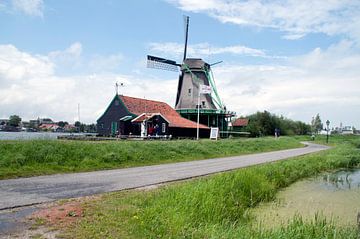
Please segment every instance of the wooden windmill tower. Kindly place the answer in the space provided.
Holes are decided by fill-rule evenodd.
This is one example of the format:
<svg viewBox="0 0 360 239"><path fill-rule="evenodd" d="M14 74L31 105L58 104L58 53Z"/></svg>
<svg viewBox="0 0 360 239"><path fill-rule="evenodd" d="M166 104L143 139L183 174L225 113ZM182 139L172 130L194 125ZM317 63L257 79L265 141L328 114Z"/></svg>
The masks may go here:
<svg viewBox="0 0 360 239"><path fill-rule="evenodd" d="M200 109L200 122L205 125L219 127L221 131L227 130L227 126L226 119L230 117L235 116L234 112L227 112L225 107L221 101L217 91L213 75L210 67L218 63L210 64L199 58L187 58L188 31L189 27L189 17L185 15L185 41L183 58L182 63L177 63L176 61L149 55L147 57L147 67L151 68L174 71L180 71L176 97L175 108L182 116L191 120L196 121L196 114L199 107ZM212 90L212 94L203 94L199 95L200 85L210 86ZM200 95L200 102L197 98Z"/></svg>

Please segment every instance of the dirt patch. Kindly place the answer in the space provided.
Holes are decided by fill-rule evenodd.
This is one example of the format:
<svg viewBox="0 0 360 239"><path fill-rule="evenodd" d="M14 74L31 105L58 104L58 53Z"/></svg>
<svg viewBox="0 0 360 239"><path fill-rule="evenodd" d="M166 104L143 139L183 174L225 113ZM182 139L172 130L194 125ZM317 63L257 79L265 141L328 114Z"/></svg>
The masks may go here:
<svg viewBox="0 0 360 239"><path fill-rule="evenodd" d="M83 211L82 202L79 200L71 201L59 204L59 202L46 208L41 209L32 214L30 218L36 222L45 224L49 225L66 226L74 222L83 216Z"/></svg>
<svg viewBox="0 0 360 239"><path fill-rule="evenodd" d="M28 239L38 238L45 239L55 239L64 230L83 217L85 208L92 204L91 201L100 199L102 195L96 195L92 196L88 196L69 200L68 199L50 203L45 203L40 205L32 206L28 208L13 210L8 213L16 213L17 211L30 210L35 212L21 213L25 214L16 220L22 223L15 225L17 228L4 234L0 233L0 239L11 239L15 238Z"/></svg>
<svg viewBox="0 0 360 239"><path fill-rule="evenodd" d="M44 204L36 211L29 216L28 219L32 220L35 224L51 226L56 225L56 228L67 226L75 222L79 219L84 216L84 209L88 206L88 202L101 198L101 195L95 195L93 196L88 196L72 199L61 200L56 202Z"/></svg>

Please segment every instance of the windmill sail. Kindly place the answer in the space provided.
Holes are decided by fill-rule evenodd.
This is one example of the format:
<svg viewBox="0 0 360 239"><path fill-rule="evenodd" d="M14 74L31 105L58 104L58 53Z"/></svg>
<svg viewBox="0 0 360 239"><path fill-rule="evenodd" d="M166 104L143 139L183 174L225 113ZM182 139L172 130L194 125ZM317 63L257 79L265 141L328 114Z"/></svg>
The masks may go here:
<svg viewBox="0 0 360 239"><path fill-rule="evenodd" d="M184 16L185 33L185 39L184 52L183 61L185 61L187 55L187 51L188 37L189 20L189 16Z"/></svg>
<svg viewBox="0 0 360 239"><path fill-rule="evenodd" d="M178 64L174 61L162 58L149 55L147 57L147 66L148 68L152 68L166 70L173 71L177 72L179 68L180 64Z"/></svg>

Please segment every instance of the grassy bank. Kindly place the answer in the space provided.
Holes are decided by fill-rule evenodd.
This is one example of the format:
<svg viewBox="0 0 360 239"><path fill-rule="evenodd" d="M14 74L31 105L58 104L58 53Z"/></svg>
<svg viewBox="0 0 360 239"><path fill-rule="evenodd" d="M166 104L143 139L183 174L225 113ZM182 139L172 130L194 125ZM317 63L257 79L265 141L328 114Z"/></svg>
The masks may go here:
<svg viewBox="0 0 360 239"><path fill-rule="evenodd" d="M272 138L250 139L239 139L212 141L208 140L194 141L189 140L177 141L128 141L106 142L98 142L42 140L24 141L0 141L0 179L58 173L87 171L118 168L184 161L238 155L300 147L300 143L294 139L286 137L282 137L279 141Z"/></svg>
<svg viewBox="0 0 360 239"><path fill-rule="evenodd" d="M302 178L313 176L323 171L356 167L360 167L360 138L338 138L336 147L327 151L300 157L293 160L283 161L265 165L261 165L178 184L168 186L155 190L144 192L137 191L113 193L105 195L99 200L92 201L84 205L86 209L84 218L73 227L67 229L67 233L62 236L72 238L227 238L357 238L357 228L341 228L323 218L317 218L312 222L304 222L300 218L296 218L287 225L273 229L266 230L252 225L253 219L249 209L255 207L261 202L273 200L278 190L285 187Z"/></svg>

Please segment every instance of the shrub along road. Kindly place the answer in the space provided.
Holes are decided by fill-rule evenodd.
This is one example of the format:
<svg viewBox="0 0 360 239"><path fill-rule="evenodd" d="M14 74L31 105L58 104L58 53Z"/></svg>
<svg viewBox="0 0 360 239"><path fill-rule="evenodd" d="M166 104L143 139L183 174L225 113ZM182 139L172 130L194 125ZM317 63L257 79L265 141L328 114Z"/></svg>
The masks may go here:
<svg viewBox="0 0 360 239"><path fill-rule="evenodd" d="M63 174L25 178L4 180L0 180L0 209L11 208L52 201L60 199L86 196L101 193L121 190L142 187L172 181L181 180L234 169L291 158L292 157L303 155L328 149L330 147L310 143L306 143L307 147L240 156L202 160L187 162L121 169L81 173Z"/></svg>

